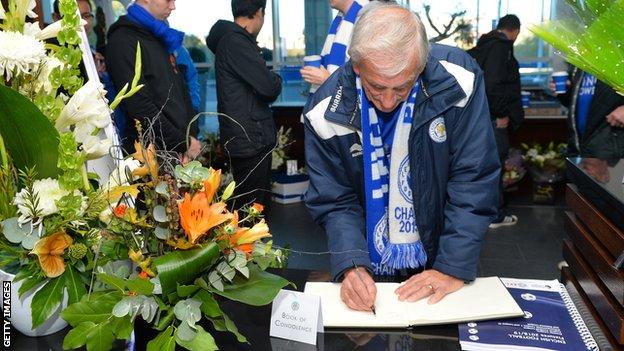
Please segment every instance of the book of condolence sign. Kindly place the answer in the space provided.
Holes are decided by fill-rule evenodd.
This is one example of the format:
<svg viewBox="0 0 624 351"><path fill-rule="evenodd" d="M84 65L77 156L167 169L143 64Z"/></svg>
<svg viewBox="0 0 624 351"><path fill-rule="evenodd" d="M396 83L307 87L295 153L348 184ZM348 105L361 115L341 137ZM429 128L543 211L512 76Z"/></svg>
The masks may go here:
<svg viewBox="0 0 624 351"><path fill-rule="evenodd" d="M270 328L270 336L293 340L309 344L316 345L317 336L317 332L323 332L323 321L319 296L288 290L281 290L273 301Z"/></svg>

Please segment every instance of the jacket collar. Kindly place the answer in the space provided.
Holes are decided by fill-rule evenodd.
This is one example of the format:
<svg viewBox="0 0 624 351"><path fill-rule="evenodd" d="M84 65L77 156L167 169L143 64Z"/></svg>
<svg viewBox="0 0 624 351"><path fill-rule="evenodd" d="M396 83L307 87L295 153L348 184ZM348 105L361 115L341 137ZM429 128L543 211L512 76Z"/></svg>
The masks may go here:
<svg viewBox="0 0 624 351"><path fill-rule="evenodd" d="M443 113L462 99L466 97L466 95L457 81L442 65L437 58L430 55L425 69L421 75L421 90L417 97L415 105L415 114L412 128L417 128ZM361 130L361 116L359 107L355 73L350 60L337 72L340 76L325 114L327 120ZM419 108L426 103L426 108Z"/></svg>

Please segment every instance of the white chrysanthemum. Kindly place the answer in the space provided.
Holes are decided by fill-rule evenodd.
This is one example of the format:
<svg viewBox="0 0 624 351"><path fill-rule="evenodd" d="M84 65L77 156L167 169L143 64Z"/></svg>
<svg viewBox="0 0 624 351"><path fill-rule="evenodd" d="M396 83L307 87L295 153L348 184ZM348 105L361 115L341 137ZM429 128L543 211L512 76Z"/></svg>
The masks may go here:
<svg viewBox="0 0 624 351"><path fill-rule="evenodd" d="M33 37L16 32L8 31L0 31L0 75L5 75L7 80L10 80L14 75L31 74L38 69L41 62L46 56L45 50L43 42L37 40Z"/></svg>
<svg viewBox="0 0 624 351"><path fill-rule="evenodd" d="M81 123L87 123L100 129L106 127L110 122L110 115L111 111L108 105L108 101L105 96L106 92L99 81L90 80L72 96L63 109L55 124L56 129L63 132L67 127Z"/></svg>
<svg viewBox="0 0 624 351"><path fill-rule="evenodd" d="M45 178L47 179L36 180L33 184L33 192L38 198L38 204L36 208L40 215L40 217L44 217L59 212L55 202L70 192L61 188L57 179ZM26 189L22 189L14 198L14 203L18 208L20 215L19 221L22 223L29 221L35 215L29 211L28 206L31 205L27 198L27 193Z"/></svg>

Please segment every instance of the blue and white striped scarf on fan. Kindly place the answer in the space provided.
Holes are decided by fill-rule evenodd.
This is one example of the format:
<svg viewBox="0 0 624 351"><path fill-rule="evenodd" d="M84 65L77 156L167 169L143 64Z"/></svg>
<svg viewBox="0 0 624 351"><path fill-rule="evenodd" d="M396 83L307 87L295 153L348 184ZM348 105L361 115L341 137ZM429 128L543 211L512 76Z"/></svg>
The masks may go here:
<svg viewBox="0 0 624 351"><path fill-rule="evenodd" d="M323 47L321 54L322 60L322 64L331 74L348 60L347 55L347 51L350 43L352 31L359 12L362 8L368 4L369 0L356 0L345 14L338 14L334 19L330 27L329 32Z"/></svg>
<svg viewBox="0 0 624 351"><path fill-rule="evenodd" d="M414 107L420 84L418 80L410 92L407 100L395 114L396 124L393 136L389 136L385 144L390 144L391 150L389 156L384 149L381 129L375 108L368 100L363 90L359 76L356 80L361 113L365 195L366 201L366 230L369 253L374 273L380 275L393 275L395 270L425 267L427 256L421 241L414 216L408 146Z"/></svg>

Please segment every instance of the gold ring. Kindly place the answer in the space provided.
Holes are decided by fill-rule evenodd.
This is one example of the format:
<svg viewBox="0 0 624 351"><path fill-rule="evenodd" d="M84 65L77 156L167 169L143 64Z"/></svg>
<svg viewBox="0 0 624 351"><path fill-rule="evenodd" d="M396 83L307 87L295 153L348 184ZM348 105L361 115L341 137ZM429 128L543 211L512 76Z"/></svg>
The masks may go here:
<svg viewBox="0 0 624 351"><path fill-rule="evenodd" d="M431 284L430 285L429 283L428 288L433 291L434 290L435 290Z"/></svg>

